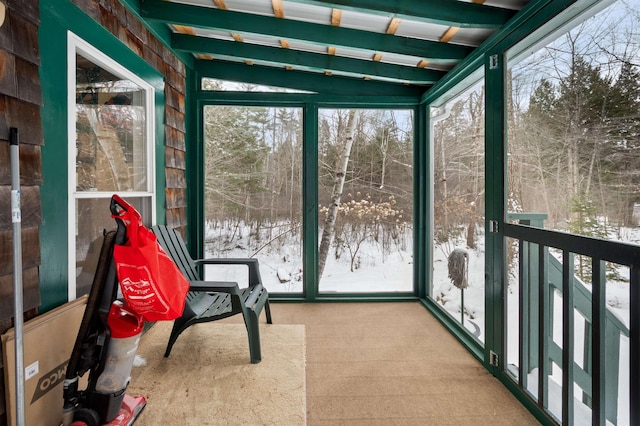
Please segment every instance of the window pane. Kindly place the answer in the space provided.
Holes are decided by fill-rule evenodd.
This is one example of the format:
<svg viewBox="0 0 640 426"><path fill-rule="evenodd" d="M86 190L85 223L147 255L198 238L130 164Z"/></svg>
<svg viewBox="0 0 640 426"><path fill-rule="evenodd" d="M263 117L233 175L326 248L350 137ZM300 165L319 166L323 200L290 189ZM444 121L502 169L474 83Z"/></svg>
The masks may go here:
<svg viewBox="0 0 640 426"><path fill-rule="evenodd" d="M413 181L413 115L411 111L397 110L334 110L324 109L319 111L318 195L319 199L319 291L324 292L413 292L413 230L412 225Z"/></svg>
<svg viewBox="0 0 640 426"><path fill-rule="evenodd" d="M265 92L288 93L313 93L311 92L283 87L269 86L258 84L243 83L206 77L202 79L201 84L202 90L215 91L229 91L252 92Z"/></svg>
<svg viewBox="0 0 640 426"><path fill-rule="evenodd" d="M432 128L433 190L434 205L433 222L433 272L430 296L480 341L484 342L484 305L485 270L484 251L484 163L484 79L465 92L437 108L432 108L431 117Z"/></svg>
<svg viewBox="0 0 640 426"><path fill-rule="evenodd" d="M282 108L207 106L204 111L205 159L205 253L207 257L254 257L260 260L262 280L270 292L301 292L303 288L302 271L302 109ZM235 268L223 268L206 265L205 274L207 279L226 280L246 283L246 272Z"/></svg>
<svg viewBox="0 0 640 426"><path fill-rule="evenodd" d="M506 219L518 223L592 237L638 244L640 176L637 172L640 166L640 69L637 59L640 54L640 32L637 25L640 1L615 1L594 16L580 20L570 29L564 27L557 33L549 33L526 52L517 47L508 53L508 167L507 174L509 213ZM630 313L629 274L626 267L604 262L600 284L605 287L604 334L605 381L602 385L605 416L608 424L629 425L629 357L628 320ZM597 288L593 281L593 258L576 254L570 267L574 294L573 327L575 424L591 423L593 382L591 375L593 339L591 299ZM544 404L557 418L561 418L562 408L558 406L562 369L569 367L558 364L563 332L567 333L567 325L562 322L560 307L563 299L559 269L562 257L553 249L549 249L549 285L552 290L548 318L554 329L549 343L552 368L547 381L549 400Z"/></svg>
<svg viewBox="0 0 640 426"><path fill-rule="evenodd" d="M74 35L69 33L71 52L69 75L75 82L75 86L69 87L72 102L69 106L69 115L75 121L69 130L69 154L75 157L75 166L69 181L69 299L88 293L91 287L101 248L103 231L117 228L109 209L111 194L117 193L138 208L146 225L151 225L153 214L152 171L148 162L153 153L153 144L150 140L153 134L153 118L147 100L152 97L153 88L106 55Z"/></svg>
<svg viewBox="0 0 640 426"><path fill-rule="evenodd" d="M75 233L76 237L75 243L76 251L76 297L87 294L91 287L99 258L103 237L103 231L116 229L117 225L111 216L110 207L110 198L102 198L100 199L80 199L76 201L77 220ZM141 198L127 197L126 201L133 205L141 214L143 218L151 218L151 198ZM151 225L147 221L145 225Z"/></svg>
<svg viewBox="0 0 640 426"><path fill-rule="evenodd" d="M508 142L508 192L510 212L543 213L542 221L537 226L605 239L628 241L625 228L637 226L640 194L640 110L640 69L637 58L640 53L640 31L637 26L640 1L618 1L601 12L543 45L509 59Z"/></svg>
<svg viewBox="0 0 640 426"><path fill-rule="evenodd" d="M147 191L149 184L147 180L146 110L144 90L133 82L115 74L77 53L76 83L76 191Z"/></svg>

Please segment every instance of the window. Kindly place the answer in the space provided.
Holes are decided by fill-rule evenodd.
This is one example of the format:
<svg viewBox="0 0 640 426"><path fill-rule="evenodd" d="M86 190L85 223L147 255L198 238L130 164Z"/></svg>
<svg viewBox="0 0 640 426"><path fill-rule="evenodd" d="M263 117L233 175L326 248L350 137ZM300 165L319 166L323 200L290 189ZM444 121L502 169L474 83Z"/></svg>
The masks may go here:
<svg viewBox="0 0 640 426"><path fill-rule="evenodd" d="M640 8L638 1L601 2L591 11L556 30L544 28L508 52L508 166L507 173L509 221L588 237L638 244L638 200L640 196L640 69L638 65L640 34L637 24ZM593 340L591 303L594 290L592 258L546 247L540 259L538 246L532 243L519 244L510 238L507 242L507 361L511 375L520 381L533 398L538 398L539 383L548 389L548 401L543 401L545 409L560 421L563 413L561 404L563 367L559 349L567 351L562 345L563 335L569 327L562 316L563 265L572 271L574 341L572 347L575 362L572 366L575 424L591 423L592 412L592 354ZM629 425L630 401L629 356L630 300L629 267L607 262L601 266L600 285L604 285L606 309L602 321L606 325L605 362L605 411L608 424ZM537 329L539 287L538 262L544 262L548 287L541 290L548 300L547 330ZM538 345L549 345L548 359L538 359ZM518 330L519 317L532 326ZM546 333L551 335L550 341L537 341Z"/></svg>
<svg viewBox="0 0 640 426"><path fill-rule="evenodd" d="M468 82L461 84L462 92L431 107L431 122L433 197L433 267L430 297L480 341L484 342L485 270L484 200L485 190L485 135L484 80L475 75L472 79L479 82L472 85Z"/></svg>
<svg viewBox="0 0 640 426"><path fill-rule="evenodd" d="M271 293L301 293L303 289L302 258L302 109L285 107L205 106L203 125L205 152L205 257L257 257L261 264L261 278ZM246 284L246 271L241 275L236 268L208 264L205 269L205 277L239 282L241 286Z"/></svg>
<svg viewBox="0 0 640 426"><path fill-rule="evenodd" d="M73 299L89 292L100 252L103 230L116 227L109 210L110 197L116 193L125 198L141 212L145 223L152 223L154 219L154 205L153 144L154 136L153 113L153 88L128 70L70 32L68 39L69 141L68 154L69 168L69 272L69 278L68 299Z"/></svg>
<svg viewBox="0 0 640 426"><path fill-rule="evenodd" d="M313 93L306 91L281 87L270 86L258 84L243 83L204 77L201 82L202 90L208 91L251 92L274 93Z"/></svg>
<svg viewBox="0 0 640 426"><path fill-rule="evenodd" d="M323 293L409 292L413 290L413 110L361 109L321 109L319 113L318 134L318 165L319 239L318 262L319 290Z"/></svg>

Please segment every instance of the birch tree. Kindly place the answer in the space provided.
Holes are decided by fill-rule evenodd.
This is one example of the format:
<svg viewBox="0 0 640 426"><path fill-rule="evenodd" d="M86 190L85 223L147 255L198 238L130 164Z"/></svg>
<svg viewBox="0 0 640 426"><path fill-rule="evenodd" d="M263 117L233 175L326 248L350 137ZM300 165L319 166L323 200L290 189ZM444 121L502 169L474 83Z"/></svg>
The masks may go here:
<svg viewBox="0 0 640 426"><path fill-rule="evenodd" d="M340 205L346 177L351 149L353 145L354 135L358 119L358 110L353 109L348 112L347 128L341 144L341 150L337 158L334 177L334 182L327 214L324 223L323 230L318 253L318 278L322 277L324 270L331 242L333 238L338 210Z"/></svg>

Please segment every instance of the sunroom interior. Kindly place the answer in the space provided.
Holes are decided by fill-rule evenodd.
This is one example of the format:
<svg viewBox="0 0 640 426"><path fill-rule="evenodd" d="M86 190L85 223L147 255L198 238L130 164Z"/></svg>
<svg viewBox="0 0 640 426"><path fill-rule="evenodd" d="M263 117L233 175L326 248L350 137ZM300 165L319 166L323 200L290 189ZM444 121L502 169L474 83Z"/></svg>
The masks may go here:
<svg viewBox="0 0 640 426"><path fill-rule="evenodd" d="M133 53L81 23L62 32L55 22L75 17L76 6L41 0L41 6L52 18L43 17L40 31L68 41L42 49L42 68L68 81L75 93L43 85L45 137L69 137L55 121L60 109L76 108L63 122L71 128L76 149L42 158L45 173L61 160L75 165L64 227L77 230L68 252L69 266L81 272L69 279L68 300L87 292L88 281L78 264L90 261L92 244L107 217L103 204L111 193L102 186L121 188L151 223L172 223L182 230L194 257L258 257L272 302L419 302L543 424L640 424L640 250L640 150L640 2L635 0L477 0L469 1L295 0L120 0L121 4L179 59L187 80L182 98ZM106 150L107 163L94 162L89 135L100 131L105 140L118 137L124 154ZM164 148L170 120L184 129L183 157ZM183 103L185 115L171 117L161 105ZM170 203L181 205L184 217L176 220L164 207ZM109 133L107 127L125 120L130 131ZM238 279L219 269L206 269L203 275ZM58 233L52 213L42 237ZM119 162L129 172L97 174ZM138 135L156 135L148 145L136 146ZM139 115L143 105L157 105L146 120ZM56 63L64 57L76 70L68 73ZM58 299L43 293L43 306L54 306ZM56 206L57 201L43 191L43 205ZM50 267L60 259L43 255L43 267ZM173 174L173 167L184 167L185 177ZM92 105L113 105L115 109L96 110ZM50 106L46 99L61 99L60 105ZM184 196L172 189L186 187Z"/></svg>

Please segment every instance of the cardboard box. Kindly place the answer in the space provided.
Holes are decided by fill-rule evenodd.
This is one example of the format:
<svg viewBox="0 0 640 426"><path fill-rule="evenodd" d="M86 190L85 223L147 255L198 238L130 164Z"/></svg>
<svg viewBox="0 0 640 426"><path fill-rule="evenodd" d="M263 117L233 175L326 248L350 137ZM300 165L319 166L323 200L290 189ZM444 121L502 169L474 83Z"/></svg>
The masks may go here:
<svg viewBox="0 0 640 426"><path fill-rule="evenodd" d="M87 296L83 296L24 323L23 330L23 354L25 373L24 396L26 424L30 426L60 426L62 418L63 398L63 384L67 364L74 346L87 302ZM2 335L6 404L9 425L16 425L15 352L15 330L11 329Z"/></svg>

